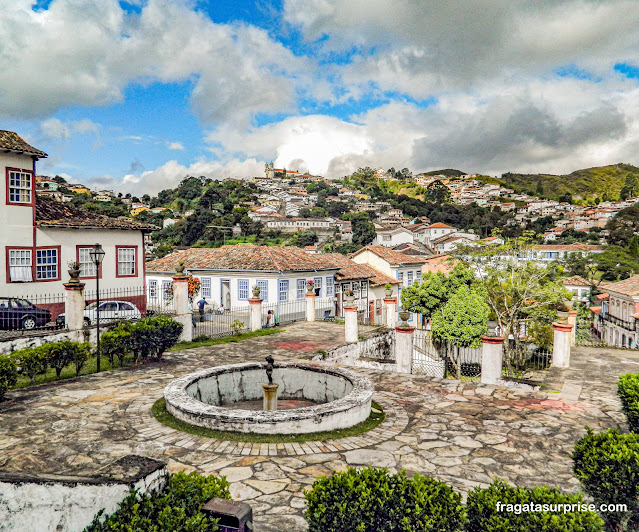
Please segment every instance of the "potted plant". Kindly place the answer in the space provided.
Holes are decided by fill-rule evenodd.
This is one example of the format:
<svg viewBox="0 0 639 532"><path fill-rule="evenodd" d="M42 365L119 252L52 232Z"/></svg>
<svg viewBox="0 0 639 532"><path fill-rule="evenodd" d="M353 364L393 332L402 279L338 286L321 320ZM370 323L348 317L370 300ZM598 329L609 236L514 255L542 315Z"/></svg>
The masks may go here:
<svg viewBox="0 0 639 532"><path fill-rule="evenodd" d="M259 299L259 297L261 289L258 285L254 285L252 288L253 299Z"/></svg>
<svg viewBox="0 0 639 532"><path fill-rule="evenodd" d="M69 266L68 272L70 277L69 284L79 284L80 269L80 265L77 261L72 261L68 263L68 268Z"/></svg>
<svg viewBox="0 0 639 532"><path fill-rule="evenodd" d="M401 326L408 326L407 322L410 318L411 314L410 312L404 309L401 309L399 313L399 317L401 321Z"/></svg>
<svg viewBox="0 0 639 532"><path fill-rule="evenodd" d="M314 284L315 284L313 280L308 280L306 284L307 289L307 293L313 293L314 288Z"/></svg>
<svg viewBox="0 0 639 532"><path fill-rule="evenodd" d="M344 293L345 304L350 306L354 303L354 299L355 299L353 290L345 290Z"/></svg>
<svg viewBox="0 0 639 532"><path fill-rule="evenodd" d="M392 286L390 283L386 283L384 286L384 294L386 298L390 298L392 295Z"/></svg>
<svg viewBox="0 0 639 532"><path fill-rule="evenodd" d="M556 309L559 322L563 323L567 322L569 315L570 309L566 303L560 303L556 305Z"/></svg>

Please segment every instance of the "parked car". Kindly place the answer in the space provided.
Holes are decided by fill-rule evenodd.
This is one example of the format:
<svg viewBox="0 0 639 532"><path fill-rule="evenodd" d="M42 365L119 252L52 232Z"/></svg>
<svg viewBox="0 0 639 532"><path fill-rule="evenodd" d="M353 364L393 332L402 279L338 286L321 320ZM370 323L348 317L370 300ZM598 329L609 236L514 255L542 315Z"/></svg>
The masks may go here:
<svg viewBox="0 0 639 532"><path fill-rule="evenodd" d="M100 315L100 323L122 319L140 319L142 316L140 310L133 304L127 301L117 301L109 300L100 302L99 316ZM97 303L93 302L86 306L84 312L84 321L86 325L91 325L97 323ZM56 321L57 325L63 327L65 324L65 318L64 314L60 314Z"/></svg>
<svg viewBox="0 0 639 532"><path fill-rule="evenodd" d="M32 329L46 325L51 319L51 312L46 309L39 308L29 301L25 299L6 297L0 297L0 326L4 329Z"/></svg>

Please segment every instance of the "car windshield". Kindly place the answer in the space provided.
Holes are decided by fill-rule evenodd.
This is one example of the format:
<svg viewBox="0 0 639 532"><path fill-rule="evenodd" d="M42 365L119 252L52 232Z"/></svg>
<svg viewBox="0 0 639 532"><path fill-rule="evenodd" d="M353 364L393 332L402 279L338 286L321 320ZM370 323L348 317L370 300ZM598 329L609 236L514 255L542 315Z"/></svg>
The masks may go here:
<svg viewBox="0 0 639 532"><path fill-rule="evenodd" d="M94 302L87 305L86 304L85 310L91 310L96 308L97 304L98 303Z"/></svg>
<svg viewBox="0 0 639 532"><path fill-rule="evenodd" d="M27 308L31 308L34 307L32 303L26 300L20 299L16 299L12 301L15 307Z"/></svg>

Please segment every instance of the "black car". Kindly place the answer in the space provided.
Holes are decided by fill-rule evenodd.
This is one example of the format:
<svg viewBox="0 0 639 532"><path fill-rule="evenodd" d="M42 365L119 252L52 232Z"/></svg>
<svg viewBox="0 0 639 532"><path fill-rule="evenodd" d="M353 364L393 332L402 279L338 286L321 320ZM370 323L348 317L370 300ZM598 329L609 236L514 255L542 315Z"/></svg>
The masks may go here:
<svg viewBox="0 0 639 532"><path fill-rule="evenodd" d="M25 299L5 297L0 297L0 328L7 329L32 329L43 326L51 321L51 313L49 310L36 307L33 303Z"/></svg>

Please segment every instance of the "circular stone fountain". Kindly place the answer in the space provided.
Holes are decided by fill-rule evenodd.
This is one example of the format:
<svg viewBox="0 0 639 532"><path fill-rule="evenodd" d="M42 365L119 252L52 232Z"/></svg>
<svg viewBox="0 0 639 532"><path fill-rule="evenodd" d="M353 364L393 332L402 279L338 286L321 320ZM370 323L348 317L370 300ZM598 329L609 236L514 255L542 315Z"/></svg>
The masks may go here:
<svg viewBox="0 0 639 532"><path fill-rule="evenodd" d="M280 405L288 403L289 408L272 411L261 410L265 379L265 363L244 363L210 368L184 376L170 383L164 390L167 411L176 418L190 424L217 430L263 434L301 434L329 431L351 427L364 421L370 416L373 385L369 379L352 371L339 368L299 363L274 363L273 380L278 386L277 394ZM312 405L296 408L295 405Z"/></svg>

